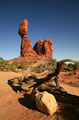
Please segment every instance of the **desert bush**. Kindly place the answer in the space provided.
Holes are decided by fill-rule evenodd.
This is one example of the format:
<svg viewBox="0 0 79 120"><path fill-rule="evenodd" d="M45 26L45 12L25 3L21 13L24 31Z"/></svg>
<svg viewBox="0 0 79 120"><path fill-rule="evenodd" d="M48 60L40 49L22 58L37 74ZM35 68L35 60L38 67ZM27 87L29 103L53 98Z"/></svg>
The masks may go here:
<svg viewBox="0 0 79 120"><path fill-rule="evenodd" d="M79 70L79 61L75 62L74 66L74 70Z"/></svg>
<svg viewBox="0 0 79 120"><path fill-rule="evenodd" d="M68 67L73 68L74 68L74 64L70 63L69 62Z"/></svg>
<svg viewBox="0 0 79 120"><path fill-rule="evenodd" d="M70 63L69 62L68 67L72 68L74 70L79 70L79 61L76 61L74 64Z"/></svg>
<svg viewBox="0 0 79 120"><path fill-rule="evenodd" d="M65 63L63 63L62 68L67 68L69 66Z"/></svg>
<svg viewBox="0 0 79 120"><path fill-rule="evenodd" d="M14 72L17 72L17 66L13 64L10 65L10 70Z"/></svg>
<svg viewBox="0 0 79 120"><path fill-rule="evenodd" d="M18 67L18 63L16 61L11 64L7 63L9 62L7 61L2 58L0 58L0 70L3 71L11 71L16 72Z"/></svg>
<svg viewBox="0 0 79 120"><path fill-rule="evenodd" d="M0 62L2 62L4 60L1 56L0 58Z"/></svg>
<svg viewBox="0 0 79 120"><path fill-rule="evenodd" d="M56 59L52 59L54 60L50 59L46 62L41 64L37 67L32 68L32 71L35 71L39 73L43 72L47 70L49 71L53 71L54 73L56 66L56 62L57 64Z"/></svg>
<svg viewBox="0 0 79 120"><path fill-rule="evenodd" d="M70 71L70 69L68 65L69 64L63 63L62 68L61 72L62 71Z"/></svg>
<svg viewBox="0 0 79 120"><path fill-rule="evenodd" d="M19 63L16 61L15 61L11 64L17 67L18 69Z"/></svg>
<svg viewBox="0 0 79 120"><path fill-rule="evenodd" d="M26 64L22 63L19 64L21 65L17 68L21 69L26 70L27 68Z"/></svg>
<svg viewBox="0 0 79 120"><path fill-rule="evenodd" d="M71 71L70 70L69 75L71 75L75 74L75 71Z"/></svg>
<svg viewBox="0 0 79 120"><path fill-rule="evenodd" d="M10 70L10 66L7 61L0 57L0 70L4 71L5 70Z"/></svg>
<svg viewBox="0 0 79 120"><path fill-rule="evenodd" d="M38 71L37 67L33 67L32 70L33 71L37 72Z"/></svg>

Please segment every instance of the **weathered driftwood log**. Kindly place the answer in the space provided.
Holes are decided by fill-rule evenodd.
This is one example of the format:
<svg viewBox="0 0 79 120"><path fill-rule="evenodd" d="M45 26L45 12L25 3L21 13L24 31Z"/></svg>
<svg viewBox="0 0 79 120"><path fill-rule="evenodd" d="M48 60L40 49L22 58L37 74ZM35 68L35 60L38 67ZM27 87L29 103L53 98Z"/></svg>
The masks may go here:
<svg viewBox="0 0 79 120"><path fill-rule="evenodd" d="M45 73L37 73L39 74L35 73L32 73L30 76L34 78L38 83L36 83L40 85L49 80L53 77L55 77L55 79L54 79L56 83L57 86L59 86L58 80L58 76L61 70L62 66L63 63L68 61L71 62L75 62L73 60L69 59L63 59L65 60L58 61L57 64L55 71L56 72L51 72L53 71L49 72L45 71Z"/></svg>
<svg viewBox="0 0 79 120"><path fill-rule="evenodd" d="M15 79L17 79L17 83L21 83L24 79L30 77L28 76L32 76L30 75L31 73L32 68L38 66L43 62L45 61L41 61L39 62L38 62L34 64L33 64L30 66L29 67L25 72L25 74L24 72L21 76L13 78L13 79L11 79L12 82L13 80L16 84L16 81ZM46 73L48 73L48 71L43 72ZM42 72L42 74L43 74L43 73ZM14 80L15 80L15 81L14 81Z"/></svg>
<svg viewBox="0 0 79 120"><path fill-rule="evenodd" d="M55 77L54 80L56 84L56 87L59 88L60 88L58 77L59 73L60 73L61 69L63 63L68 61L71 62L76 62L70 59L65 59L57 62L57 66L55 72L54 73L52 72L48 74L47 73L44 77L44 79L41 75L39 80L38 78L37 80L36 73L34 77L34 75L32 76L31 74L32 78L33 76L34 78L37 82L34 86L31 87L34 87L32 93L33 94L34 94L38 87L44 83L49 81L52 77Z"/></svg>
<svg viewBox="0 0 79 120"><path fill-rule="evenodd" d="M50 81L53 76L54 78L54 80L56 84L56 87L60 88L58 87L60 87L59 83L58 76L61 70L62 65L63 63L68 61L71 62L76 62L70 59L63 59L65 60L58 61L56 64L56 68L53 68L56 70L49 72L50 71L45 71L42 73L33 73L31 72L32 68L41 64L41 62L36 63L30 66L22 76L18 77L20 84L26 77L29 81L29 76L33 78L36 83L37 84L35 84L32 86L30 87L33 87L33 91L39 86L44 83L49 81L49 79Z"/></svg>

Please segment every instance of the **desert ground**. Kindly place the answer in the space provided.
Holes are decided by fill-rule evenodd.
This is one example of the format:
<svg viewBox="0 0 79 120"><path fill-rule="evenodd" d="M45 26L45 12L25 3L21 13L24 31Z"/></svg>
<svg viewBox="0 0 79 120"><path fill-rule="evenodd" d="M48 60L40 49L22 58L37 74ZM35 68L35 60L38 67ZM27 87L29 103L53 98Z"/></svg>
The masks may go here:
<svg viewBox="0 0 79 120"><path fill-rule="evenodd" d="M15 88L11 88L13 87L9 85L8 81L13 78L22 74L23 73L6 72L4 72L0 71L0 120L79 120L79 75L70 75L69 77L68 73L62 72L61 72L59 77L61 86L68 92L67 97L60 96L56 98L59 106L58 110L54 115L50 116L48 116L42 113L37 110L34 104L31 104L30 99L31 98L27 95L23 95L23 94L20 90L18 86Z"/></svg>

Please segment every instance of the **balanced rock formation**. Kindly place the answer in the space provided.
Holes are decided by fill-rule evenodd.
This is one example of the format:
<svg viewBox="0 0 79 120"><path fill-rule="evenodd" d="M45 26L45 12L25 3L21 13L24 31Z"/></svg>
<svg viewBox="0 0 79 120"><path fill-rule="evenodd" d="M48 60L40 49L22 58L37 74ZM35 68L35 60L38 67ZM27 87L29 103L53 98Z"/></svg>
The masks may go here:
<svg viewBox="0 0 79 120"><path fill-rule="evenodd" d="M28 23L27 19L24 19L24 22L23 20L19 27L19 31L18 32L21 37L22 40L21 45L21 49L20 53L22 57L36 57L37 55L42 56L49 58L52 58L53 49L52 44L52 40L47 39L43 41L44 40L39 40L34 46L32 50L32 44L30 40L28 40L26 36L28 32Z"/></svg>
<svg viewBox="0 0 79 120"><path fill-rule="evenodd" d="M36 53L32 48L32 44L30 40L28 40L26 36L28 31L28 22L25 18L24 21L23 20L19 27L19 32L18 32L22 39L21 48L21 49L20 53L22 57L33 57L37 55Z"/></svg>
<svg viewBox="0 0 79 120"><path fill-rule="evenodd" d="M54 114L57 110L57 105L58 107L55 97L53 95L45 91L44 92L40 92L39 95L38 93L35 99L37 109L44 113L48 115L50 115Z"/></svg>

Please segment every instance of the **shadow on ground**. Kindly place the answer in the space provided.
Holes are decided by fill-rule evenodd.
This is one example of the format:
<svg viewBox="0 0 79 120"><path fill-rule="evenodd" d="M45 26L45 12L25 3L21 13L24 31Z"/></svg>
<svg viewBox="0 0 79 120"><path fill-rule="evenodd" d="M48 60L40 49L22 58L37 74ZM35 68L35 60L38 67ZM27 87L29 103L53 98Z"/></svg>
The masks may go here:
<svg viewBox="0 0 79 120"><path fill-rule="evenodd" d="M37 110L36 109L35 103L33 103L32 104L30 95L26 94L24 94L24 98L19 98L18 100L20 104L28 108L29 109Z"/></svg>
<svg viewBox="0 0 79 120"><path fill-rule="evenodd" d="M32 110L36 109L36 108L35 104L31 102L31 99L29 94L23 94L23 97L18 99L19 103L25 107L27 107L29 109L34 109ZM13 79L9 79L11 80L8 80L8 86L9 84L13 91L15 91L17 94L18 90L20 92L22 92L22 90L20 86L16 86L12 83L14 82Z"/></svg>
<svg viewBox="0 0 79 120"><path fill-rule="evenodd" d="M59 117L62 116L60 117L64 119L59 119L60 120L79 120L79 97L74 95L68 94L68 93L64 95L57 94L53 93L53 94L55 97L58 103L59 107L59 112L57 114Z"/></svg>
<svg viewBox="0 0 79 120"><path fill-rule="evenodd" d="M20 86L16 86L12 83L14 82L13 79L11 79L7 81L9 82L8 83L13 90L17 93L17 91L21 92L22 91Z"/></svg>
<svg viewBox="0 0 79 120"><path fill-rule="evenodd" d="M53 119L53 116L56 116L56 120L79 120L79 97L77 96L66 93L67 94L62 94L62 92L58 93L56 93L52 92L52 93L55 97L57 101L58 105L58 109L56 113L53 115L52 116ZM25 107L29 108L27 109L37 110L35 104L36 103L31 103L31 100L30 95L26 94L24 94L23 97L19 98L18 101L19 103ZM13 85L13 81L12 80L8 80L8 83L15 92L17 93L17 91L23 92L22 91L21 89L20 86L15 86Z"/></svg>

